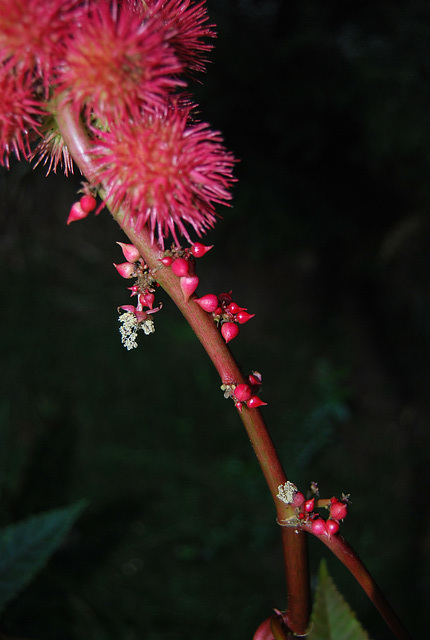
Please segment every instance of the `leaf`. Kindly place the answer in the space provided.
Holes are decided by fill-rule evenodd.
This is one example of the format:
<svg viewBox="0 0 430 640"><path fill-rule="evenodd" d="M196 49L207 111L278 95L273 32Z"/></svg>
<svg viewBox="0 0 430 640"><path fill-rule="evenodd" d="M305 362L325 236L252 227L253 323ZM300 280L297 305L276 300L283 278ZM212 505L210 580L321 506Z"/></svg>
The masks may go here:
<svg viewBox="0 0 430 640"><path fill-rule="evenodd" d="M38 571L42 569L50 557L60 545L65 536L86 506L86 501L81 501L64 508L56 509L36 515L25 520L8 526L0 530L0 613L4 608L6 603L16 596L31 580Z"/></svg>
<svg viewBox="0 0 430 640"><path fill-rule="evenodd" d="M308 640L358 640L369 640L369 636L358 621L353 611L338 590L328 572L325 560L323 559L320 564L318 584L311 619L311 631Z"/></svg>

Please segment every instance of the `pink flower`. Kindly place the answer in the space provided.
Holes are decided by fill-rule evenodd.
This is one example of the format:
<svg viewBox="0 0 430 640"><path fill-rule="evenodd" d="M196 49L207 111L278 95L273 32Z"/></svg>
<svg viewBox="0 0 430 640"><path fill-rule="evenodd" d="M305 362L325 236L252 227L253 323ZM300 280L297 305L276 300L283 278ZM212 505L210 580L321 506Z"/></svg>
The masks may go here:
<svg viewBox="0 0 430 640"><path fill-rule="evenodd" d="M86 107L93 110L97 118L110 123L130 118L140 118L142 110L163 105L169 93L174 89L185 84L177 76L184 68L166 39L167 29L160 16L144 14L126 3L119 8L117 1L112 3L100 2L91 5L81 24L74 29L64 48L64 64L59 80L58 92L67 91L78 114Z"/></svg>
<svg viewBox="0 0 430 640"><path fill-rule="evenodd" d="M216 216L214 203L227 204L231 197L229 189L234 181L232 173L235 158L223 147L221 134L212 131L206 123L188 124L189 109L172 108L152 115L138 124L123 121L110 131L102 134L93 151L100 165L100 179L108 190L108 197L114 208L125 206L134 219L137 233L148 222L152 236L157 233L161 246L170 233L178 245L177 231L190 241L186 225L190 225L199 236L215 224Z"/></svg>
<svg viewBox="0 0 430 640"><path fill-rule="evenodd" d="M8 60L17 67L21 66L27 71L35 70L39 76L44 76L44 85L46 90L51 80L50 75L56 61L60 45L69 32L73 24L74 28L82 11L82 2L78 0L0 0L0 48L2 60Z"/></svg>
<svg viewBox="0 0 430 640"><path fill-rule="evenodd" d="M29 74L18 73L10 64L0 65L0 164L9 167L9 158L12 151L18 159L22 157L28 160L30 153L29 140L31 133L35 133L39 126L38 117L42 112L39 102L34 98L31 78Z"/></svg>
<svg viewBox="0 0 430 640"><path fill-rule="evenodd" d="M208 39L215 37L214 25L207 24L208 18L205 2L200 2L192 5L189 0L146 0L152 14L161 14L168 31L168 39L178 57L190 71L205 71L206 55L214 46Z"/></svg>

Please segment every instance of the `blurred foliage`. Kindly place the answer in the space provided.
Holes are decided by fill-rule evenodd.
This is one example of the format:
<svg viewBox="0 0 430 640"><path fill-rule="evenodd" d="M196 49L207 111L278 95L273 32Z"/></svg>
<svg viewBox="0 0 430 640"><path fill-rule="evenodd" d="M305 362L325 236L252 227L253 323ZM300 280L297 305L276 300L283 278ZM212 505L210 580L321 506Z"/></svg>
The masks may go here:
<svg viewBox="0 0 430 640"><path fill-rule="evenodd" d="M352 493L352 505L343 530L413 634L425 627L430 545L428 517L423 508L429 456L430 270L429 188L430 162L430 7L429 3L253 0L209 0L208 7L220 33L212 64L197 91L203 117L221 131L239 159L234 204L207 239L216 246L198 266L202 293L230 290L255 316L231 346L246 373L255 368L263 373L263 409L290 478L303 488L318 480L322 495ZM232 405L223 399L216 372L170 302L156 318L156 334L141 338L137 352L126 352L120 344L116 308L129 300L126 288L110 264L120 259L120 230L105 213L67 228L65 222L80 182L15 163L0 175L1 342L0 449L0 525L86 497L91 504L50 564L4 613L2 633L54 640L135 640L247 639L272 609L286 604L280 545L270 496ZM372 637L391 638L366 597L334 558L329 558L330 573ZM328 553L318 541L311 540L311 562L315 578L320 557Z"/></svg>

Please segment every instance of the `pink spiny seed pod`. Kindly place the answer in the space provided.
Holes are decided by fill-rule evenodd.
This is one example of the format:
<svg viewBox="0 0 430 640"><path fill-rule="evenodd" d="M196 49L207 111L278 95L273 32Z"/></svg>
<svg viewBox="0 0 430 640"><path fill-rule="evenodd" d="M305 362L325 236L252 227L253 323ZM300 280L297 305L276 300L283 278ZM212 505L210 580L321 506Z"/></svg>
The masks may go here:
<svg viewBox="0 0 430 640"><path fill-rule="evenodd" d="M313 498L308 500L307 500L304 505L304 508L307 513L311 513L314 509L315 499Z"/></svg>
<svg viewBox="0 0 430 640"><path fill-rule="evenodd" d="M296 507L300 507L304 504L305 500L304 494L299 491L297 491L294 496L292 503L293 506Z"/></svg>
<svg viewBox="0 0 430 640"><path fill-rule="evenodd" d="M213 248L213 245L209 246L207 246L199 242L197 242L192 245L191 250L192 255L196 258L199 258L204 256L207 252Z"/></svg>
<svg viewBox="0 0 430 640"><path fill-rule="evenodd" d="M113 266L116 268L118 272L123 278L128 279L133 278L135 273L135 265L129 262L123 262L125 263L117 264L113 263Z"/></svg>
<svg viewBox="0 0 430 640"><path fill-rule="evenodd" d="M160 260L164 266L168 267L172 265L173 259L173 258L169 256L166 256L160 259Z"/></svg>
<svg viewBox="0 0 430 640"><path fill-rule="evenodd" d="M213 313L217 309L218 305L218 297L214 294L207 294L200 298L196 298L195 300L203 310L209 313Z"/></svg>
<svg viewBox="0 0 430 640"><path fill-rule="evenodd" d="M224 303L228 305L232 300L231 291L227 293L222 293L218 295L218 299L220 304Z"/></svg>
<svg viewBox="0 0 430 640"><path fill-rule="evenodd" d="M128 244L120 242L116 242L121 248L124 256L127 261L131 263L137 262L141 257L138 249L132 244Z"/></svg>
<svg viewBox="0 0 430 640"><path fill-rule="evenodd" d="M317 518L312 522L311 529L312 527L312 532L316 535L322 535L327 533L327 529L325 520L321 518Z"/></svg>
<svg viewBox="0 0 430 640"><path fill-rule="evenodd" d="M89 213L92 211L96 208L97 202L95 197L91 195L83 195L80 200L79 202L83 211L87 213Z"/></svg>
<svg viewBox="0 0 430 640"><path fill-rule="evenodd" d="M338 501L331 503L330 508L330 517L336 520L342 520L346 517L347 513L347 506L345 503Z"/></svg>
<svg viewBox="0 0 430 640"><path fill-rule="evenodd" d="M236 386L234 390L234 396L237 401L241 402L245 402L251 398L252 394L251 388L250 388L248 384L244 383Z"/></svg>
<svg viewBox="0 0 430 640"><path fill-rule="evenodd" d="M333 535L339 532L339 524L336 520L328 519L325 524L326 524L326 527L328 535Z"/></svg>
<svg viewBox="0 0 430 640"><path fill-rule="evenodd" d="M236 320L239 324L243 324L247 322L256 315L254 314L249 314L246 310L242 310L238 312L236 316Z"/></svg>
<svg viewBox="0 0 430 640"><path fill-rule="evenodd" d="M71 222L83 219L87 217L89 212L85 212L82 208L79 202L76 202L72 205L67 221L68 226Z"/></svg>
<svg viewBox="0 0 430 640"><path fill-rule="evenodd" d="M147 293L139 295L139 301L143 306L147 306L151 309L153 308L153 304L155 299L155 295L152 293Z"/></svg>
<svg viewBox="0 0 430 640"><path fill-rule="evenodd" d="M257 408L261 406L265 406L268 404L263 401L257 396L253 395L246 403L249 409L250 408Z"/></svg>
<svg viewBox="0 0 430 640"><path fill-rule="evenodd" d="M172 263L171 267L174 274L179 277L186 276L190 273L190 262L183 258L176 258Z"/></svg>
<svg viewBox="0 0 430 640"><path fill-rule="evenodd" d="M231 322L225 322L221 327L221 333L226 343L230 342L233 339L239 334L239 328L235 323Z"/></svg>
<svg viewBox="0 0 430 640"><path fill-rule="evenodd" d="M185 298L187 299L194 293L197 288L199 283L199 279L197 275L187 275L180 278L180 286Z"/></svg>

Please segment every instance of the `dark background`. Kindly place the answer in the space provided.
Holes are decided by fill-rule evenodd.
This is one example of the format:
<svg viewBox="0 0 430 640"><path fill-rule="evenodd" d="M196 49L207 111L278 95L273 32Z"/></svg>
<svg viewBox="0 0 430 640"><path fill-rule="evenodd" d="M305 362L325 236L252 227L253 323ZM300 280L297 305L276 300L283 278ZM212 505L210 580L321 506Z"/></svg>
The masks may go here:
<svg viewBox="0 0 430 640"><path fill-rule="evenodd" d="M239 159L233 209L219 210L223 218L205 240L216 247L199 264L200 294L233 290L236 301L257 314L231 346L246 374L255 368L263 373L265 414L289 477L303 489L318 480L323 496L351 493L351 511L342 529L414 635L425 633L429 567L428 509L430 329L430 3L210 0L207 5L220 34L203 84L195 87L204 119L224 132L226 143ZM218 375L178 312L160 292L165 308L156 318L156 334L139 338L140 348L128 353L120 344L116 307L128 303L127 285L110 265L123 259L115 241L125 239L107 213L67 227L65 221L79 185L79 175L69 179L13 162L9 172L0 172L1 266L0 525L85 497L91 502L67 541L34 583L11 604L2 620L3 633L52 640L192 640L247 640L261 621L286 603L279 536L271 500L238 417L219 389ZM392 637L361 590L321 543L311 539L313 582L321 554L327 557L330 572L373 639Z"/></svg>

